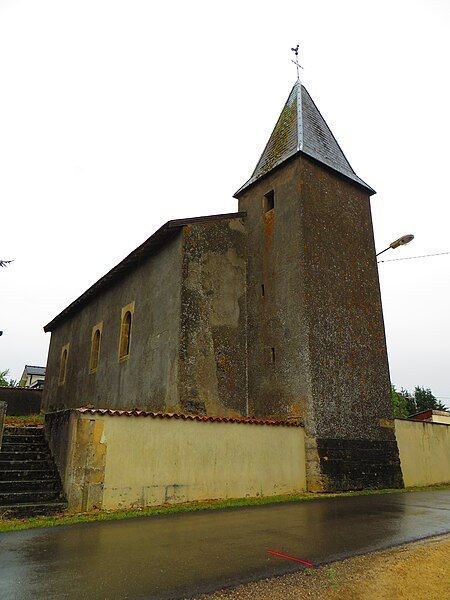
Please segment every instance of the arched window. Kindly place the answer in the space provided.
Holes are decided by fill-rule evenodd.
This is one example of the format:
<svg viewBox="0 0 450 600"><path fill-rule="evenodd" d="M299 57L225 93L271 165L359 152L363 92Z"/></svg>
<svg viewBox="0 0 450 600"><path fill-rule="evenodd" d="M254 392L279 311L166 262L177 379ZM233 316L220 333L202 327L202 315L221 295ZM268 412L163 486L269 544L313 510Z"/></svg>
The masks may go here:
<svg viewBox="0 0 450 600"><path fill-rule="evenodd" d="M100 349L101 335L101 329L99 326L95 326L93 330L91 346L90 365L90 372L92 373L96 371L98 366Z"/></svg>
<svg viewBox="0 0 450 600"><path fill-rule="evenodd" d="M61 355L60 363L59 380L59 384L62 385L65 383L66 378L67 366L68 357L69 343L62 348Z"/></svg>
<svg viewBox="0 0 450 600"><path fill-rule="evenodd" d="M128 357L130 352L130 342L132 319L132 314L130 310L126 310L123 315L121 325L120 339L119 352L119 359L124 359Z"/></svg>

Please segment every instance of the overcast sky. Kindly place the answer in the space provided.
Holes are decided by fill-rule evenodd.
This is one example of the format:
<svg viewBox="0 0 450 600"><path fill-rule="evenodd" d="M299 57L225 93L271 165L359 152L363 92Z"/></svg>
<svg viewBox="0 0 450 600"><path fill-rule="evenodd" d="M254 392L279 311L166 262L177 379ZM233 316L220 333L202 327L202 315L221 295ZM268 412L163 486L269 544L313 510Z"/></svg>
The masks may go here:
<svg viewBox="0 0 450 600"><path fill-rule="evenodd" d="M449 251L450 29L450 3L446 0L405 0L226 1L153 2L141 0L0 0L0 188L1 210L0 259L15 259L0 275L0 370L7 369L18 379L25 364L45 365L49 339L41 327L168 219L235 211L238 205L231 195L249 178L296 78L289 47L301 43L302 79L357 173L379 192L372 199L376 243L379 250L401 235L411 232L417 237L411 245L382 255L387 259ZM399 387L427 386L450 404L450 255L379 264L392 380Z"/></svg>

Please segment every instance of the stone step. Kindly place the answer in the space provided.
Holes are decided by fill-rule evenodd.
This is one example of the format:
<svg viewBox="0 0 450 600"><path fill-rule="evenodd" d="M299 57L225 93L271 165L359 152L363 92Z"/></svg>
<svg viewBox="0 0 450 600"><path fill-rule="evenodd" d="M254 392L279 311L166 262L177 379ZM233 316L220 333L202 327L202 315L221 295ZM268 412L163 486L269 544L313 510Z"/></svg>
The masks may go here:
<svg viewBox="0 0 450 600"><path fill-rule="evenodd" d="M9 461L23 461L27 460L34 461L40 461L48 459L51 459L51 455L47 447L44 450L16 452L10 452L0 451L0 462Z"/></svg>
<svg viewBox="0 0 450 600"><path fill-rule="evenodd" d="M40 460L3 460L0 452L0 472L4 471L17 470L46 470L49 468L54 468L54 464L52 458L47 458Z"/></svg>
<svg viewBox="0 0 450 600"><path fill-rule="evenodd" d="M4 429L4 435L25 436L40 437L44 437L44 427L18 427L6 426Z"/></svg>
<svg viewBox="0 0 450 600"><path fill-rule="evenodd" d="M44 469L18 469L0 470L0 481L26 480L30 481L35 480L39 480L58 479L58 474L55 468L52 467L48 467Z"/></svg>
<svg viewBox="0 0 450 600"><path fill-rule="evenodd" d="M23 443L25 444L19 443L7 443L3 442L1 449L0 454L4 452L26 452L30 451L37 452L47 451L48 447L45 442Z"/></svg>
<svg viewBox="0 0 450 600"><path fill-rule="evenodd" d="M37 492L58 491L60 486L59 481L56 479L36 480L18 480L0 481L0 494L10 492L26 492L31 491Z"/></svg>
<svg viewBox="0 0 450 600"><path fill-rule="evenodd" d="M64 501L60 478L44 435L44 427L5 427L0 453L0 518L6 519L10 518L62 513L67 509L67 502Z"/></svg>
<svg viewBox="0 0 450 600"><path fill-rule="evenodd" d="M44 435L39 436L35 435L19 435L3 434L3 444L24 444L45 443L45 439Z"/></svg>
<svg viewBox="0 0 450 600"><path fill-rule="evenodd" d="M67 502L54 501L52 502L20 503L11 505L6 505L0 506L0 518L8 519L11 518L20 518L36 516L44 516L54 514L62 514L67 508Z"/></svg>
<svg viewBox="0 0 450 600"><path fill-rule="evenodd" d="M60 492L59 491L32 491L10 492L0 492L0 506L11 505L22 503L39 503L60 500Z"/></svg>

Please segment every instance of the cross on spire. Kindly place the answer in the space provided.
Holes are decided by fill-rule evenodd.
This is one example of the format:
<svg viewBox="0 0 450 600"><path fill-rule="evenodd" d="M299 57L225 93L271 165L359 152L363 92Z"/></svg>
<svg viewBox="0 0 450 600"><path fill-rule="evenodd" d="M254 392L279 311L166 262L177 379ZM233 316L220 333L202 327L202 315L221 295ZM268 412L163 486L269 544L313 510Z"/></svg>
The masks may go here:
<svg viewBox="0 0 450 600"><path fill-rule="evenodd" d="M295 55L295 60L290 60L296 65L297 75L297 81L300 81L299 69L302 68L303 68L298 62L299 44L297 44L296 47L290 49L293 51Z"/></svg>

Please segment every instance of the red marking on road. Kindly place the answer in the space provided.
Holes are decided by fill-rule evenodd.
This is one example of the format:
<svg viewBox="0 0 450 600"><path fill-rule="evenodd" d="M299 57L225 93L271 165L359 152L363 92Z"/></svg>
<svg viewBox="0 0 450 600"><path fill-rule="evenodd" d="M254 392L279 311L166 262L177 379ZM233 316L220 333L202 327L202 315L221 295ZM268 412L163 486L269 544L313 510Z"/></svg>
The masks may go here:
<svg viewBox="0 0 450 600"><path fill-rule="evenodd" d="M276 551L271 550L267 550L268 553L273 555L276 556L287 559L292 561L297 562L310 568L316 568L314 564L309 561L304 560L294 557L283 554Z"/></svg>

